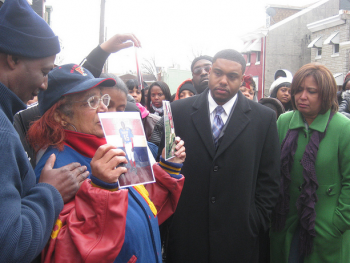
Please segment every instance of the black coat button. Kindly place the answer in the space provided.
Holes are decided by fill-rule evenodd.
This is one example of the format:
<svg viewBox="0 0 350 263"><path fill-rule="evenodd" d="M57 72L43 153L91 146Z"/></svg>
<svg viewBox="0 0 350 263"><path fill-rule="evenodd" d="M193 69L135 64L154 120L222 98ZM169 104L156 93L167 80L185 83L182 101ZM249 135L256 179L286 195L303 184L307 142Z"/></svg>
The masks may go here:
<svg viewBox="0 0 350 263"><path fill-rule="evenodd" d="M211 200L212 203L215 203L216 199L215 197L212 197Z"/></svg>
<svg viewBox="0 0 350 263"><path fill-rule="evenodd" d="M216 172L218 171L219 167L218 166L214 166L213 171Z"/></svg>

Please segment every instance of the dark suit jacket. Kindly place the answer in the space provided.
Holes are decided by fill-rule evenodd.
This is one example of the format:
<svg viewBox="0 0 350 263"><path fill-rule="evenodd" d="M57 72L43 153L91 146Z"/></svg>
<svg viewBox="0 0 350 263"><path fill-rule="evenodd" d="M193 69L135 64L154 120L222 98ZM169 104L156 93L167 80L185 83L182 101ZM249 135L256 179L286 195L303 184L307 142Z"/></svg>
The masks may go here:
<svg viewBox="0 0 350 263"><path fill-rule="evenodd" d="M258 238L259 231L268 228L270 215L278 197L279 181L279 144L276 126L276 114L270 109L247 99L239 92L235 108L227 124L225 133L216 152L214 145L208 110L208 89L200 95L171 103L176 135L182 138L185 142L187 156L182 171L186 179L177 209L170 224L167 262L202 262L258 262Z"/></svg>

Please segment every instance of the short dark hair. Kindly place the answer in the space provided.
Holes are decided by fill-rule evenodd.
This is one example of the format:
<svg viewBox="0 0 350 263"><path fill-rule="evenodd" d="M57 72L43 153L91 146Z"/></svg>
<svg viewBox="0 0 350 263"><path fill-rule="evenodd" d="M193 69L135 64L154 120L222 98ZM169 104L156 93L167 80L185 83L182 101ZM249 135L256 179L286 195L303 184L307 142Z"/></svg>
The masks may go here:
<svg viewBox="0 0 350 263"><path fill-rule="evenodd" d="M132 91L134 88L138 88L138 81L135 79L131 79L127 81L126 84L127 88Z"/></svg>
<svg viewBox="0 0 350 263"><path fill-rule="evenodd" d="M211 62L213 61L213 58L211 56L203 55L198 57L197 57L192 61L191 66L191 71L193 72L194 67L195 63L199 61L200 60L207 60Z"/></svg>
<svg viewBox="0 0 350 263"><path fill-rule="evenodd" d="M139 85L137 80L135 79L131 79L126 82L126 85L129 91L133 91L134 88L138 88L138 84ZM145 106L145 95L144 91L149 89L149 88L148 84L144 81L143 80L143 85L144 89L141 90L141 99L140 103L144 106Z"/></svg>
<svg viewBox="0 0 350 263"><path fill-rule="evenodd" d="M212 62L215 63L216 60L219 59L224 59L233 61L238 63L241 64L242 70L242 75L244 74L246 66L246 62L243 56L238 51L231 49L225 49L227 50L218 51L220 52L216 53L214 57Z"/></svg>
<svg viewBox="0 0 350 263"><path fill-rule="evenodd" d="M312 76L314 79L318 87L318 92L321 99L321 107L320 114L324 114L330 109L334 112L338 111L337 89L337 85L335 80L332 74L329 69L324 66L320 64L314 63L310 63L303 66L295 73L291 86L291 99L293 108L296 109L295 99L295 95L298 91L299 88L304 81L306 77Z"/></svg>

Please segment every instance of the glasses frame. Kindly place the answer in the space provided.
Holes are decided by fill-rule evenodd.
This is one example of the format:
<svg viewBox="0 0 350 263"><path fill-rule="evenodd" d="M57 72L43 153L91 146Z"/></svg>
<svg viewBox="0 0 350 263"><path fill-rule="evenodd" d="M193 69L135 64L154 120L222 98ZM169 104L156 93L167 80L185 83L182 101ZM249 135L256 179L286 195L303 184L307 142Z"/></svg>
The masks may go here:
<svg viewBox="0 0 350 263"><path fill-rule="evenodd" d="M203 69L204 69L208 74L212 66L210 65L205 65L207 66L198 67L193 70L193 74L196 75L200 75L202 73Z"/></svg>
<svg viewBox="0 0 350 263"><path fill-rule="evenodd" d="M111 98L109 94L105 94L101 96L98 96L94 95L90 97L85 101L75 101L75 103L83 103L81 102L87 103L87 104L90 108L95 110L96 109L100 106L101 102L107 107L109 106ZM91 104L91 100L96 97L98 97L98 101L96 105L96 107L92 107ZM106 98L108 99L108 103L106 104L102 101Z"/></svg>

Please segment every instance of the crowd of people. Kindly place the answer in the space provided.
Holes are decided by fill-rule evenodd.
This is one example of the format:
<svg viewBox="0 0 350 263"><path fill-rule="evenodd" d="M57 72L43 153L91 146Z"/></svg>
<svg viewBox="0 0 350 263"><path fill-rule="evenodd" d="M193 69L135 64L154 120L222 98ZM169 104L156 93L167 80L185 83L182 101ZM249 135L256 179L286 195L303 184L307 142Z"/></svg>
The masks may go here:
<svg viewBox="0 0 350 263"><path fill-rule="evenodd" d="M54 65L55 55L61 51L58 38L42 18L36 15L26 0L10 0L0 7L0 145L1 159L0 262L166 262L170 263L217 262L258 262L287 263L350 262L350 99L350 72L345 78L343 86L339 90L331 72L323 65L312 63L302 66L294 75L286 69L276 71L267 97L258 100L253 76L245 75L246 60L234 49L219 50L213 57L205 55L195 58L191 65L192 78L184 80L172 95L166 82L157 81L148 86L133 79L125 82L111 73L102 73L103 64L111 54L132 46L141 47L141 42L132 34L116 35L97 47L79 64ZM133 111L139 112L148 146L152 154L150 158L156 182L119 188L118 178L130 169L136 169L137 154L132 146L127 153L115 146L107 143L99 118L99 113ZM165 160L164 116L169 111L163 108L163 101L171 101L171 122L176 134L174 158ZM37 102L27 107L27 102L37 97ZM131 137L123 122L126 137Z"/></svg>

